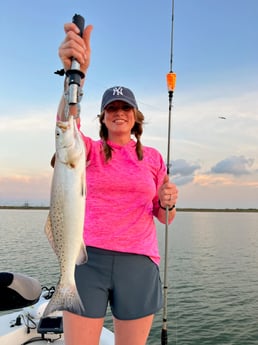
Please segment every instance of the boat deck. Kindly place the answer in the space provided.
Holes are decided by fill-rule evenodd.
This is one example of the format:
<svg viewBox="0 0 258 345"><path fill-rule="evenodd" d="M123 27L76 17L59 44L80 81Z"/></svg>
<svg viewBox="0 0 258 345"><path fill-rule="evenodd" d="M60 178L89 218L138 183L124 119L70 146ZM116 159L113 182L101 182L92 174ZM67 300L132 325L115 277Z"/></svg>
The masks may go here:
<svg viewBox="0 0 258 345"><path fill-rule="evenodd" d="M48 333L43 336L37 332L37 328L25 318L21 310L10 314L0 315L0 345L28 345L26 344L40 345L46 343L49 338L49 343L53 343L57 345L64 345L64 338L63 334L58 334ZM103 327L101 335L100 345L114 345L114 333ZM21 314L21 325L16 324L17 317Z"/></svg>

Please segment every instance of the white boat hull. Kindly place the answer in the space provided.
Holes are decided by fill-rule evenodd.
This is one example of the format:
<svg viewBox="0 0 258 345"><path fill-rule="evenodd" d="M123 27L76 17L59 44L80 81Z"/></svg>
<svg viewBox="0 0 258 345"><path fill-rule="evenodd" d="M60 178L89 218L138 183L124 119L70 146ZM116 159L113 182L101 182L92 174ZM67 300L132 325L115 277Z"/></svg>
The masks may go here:
<svg viewBox="0 0 258 345"><path fill-rule="evenodd" d="M0 345L21 345L25 343L34 345L47 343L42 341L42 335L37 332L37 326L41 317L37 317L38 309L40 314L41 314L40 308L42 304L42 299L38 303L33 306L25 308L22 310L17 311L2 315L0 315ZM104 327L102 330L100 345L114 345L114 334ZM53 344L60 345L65 345L63 334L48 333L43 336L47 339L56 339ZM16 320L20 316L21 325L16 325ZM30 316L33 322L29 321L28 315L32 315L32 317ZM38 340L34 339L38 337Z"/></svg>

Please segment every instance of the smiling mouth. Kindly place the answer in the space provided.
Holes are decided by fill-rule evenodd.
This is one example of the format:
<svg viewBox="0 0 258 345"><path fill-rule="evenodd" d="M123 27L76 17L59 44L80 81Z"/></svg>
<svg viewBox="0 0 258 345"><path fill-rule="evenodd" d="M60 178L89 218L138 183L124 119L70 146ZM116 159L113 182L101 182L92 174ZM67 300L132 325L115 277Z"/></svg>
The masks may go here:
<svg viewBox="0 0 258 345"><path fill-rule="evenodd" d="M128 122L124 119L115 119L113 122L117 124L122 124L126 122Z"/></svg>

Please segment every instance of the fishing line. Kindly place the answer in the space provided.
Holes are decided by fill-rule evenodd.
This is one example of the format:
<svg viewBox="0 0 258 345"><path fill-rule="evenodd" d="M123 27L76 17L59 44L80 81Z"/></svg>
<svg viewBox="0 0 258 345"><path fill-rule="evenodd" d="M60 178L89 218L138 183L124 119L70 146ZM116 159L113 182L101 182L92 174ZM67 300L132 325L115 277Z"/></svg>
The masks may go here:
<svg viewBox="0 0 258 345"><path fill-rule="evenodd" d="M167 150L167 175L170 175L171 171L170 155L171 145L171 130L172 104L173 94L175 87L176 79L176 75L173 71L173 55L174 33L174 0L172 0L171 28L171 34L170 65L170 70L166 77L167 82L169 105L168 127ZM164 268L163 293L164 300L163 309L163 321L161 333L161 345L168 345L167 322L167 317L168 295L168 239L169 217L168 205L166 208L165 238Z"/></svg>

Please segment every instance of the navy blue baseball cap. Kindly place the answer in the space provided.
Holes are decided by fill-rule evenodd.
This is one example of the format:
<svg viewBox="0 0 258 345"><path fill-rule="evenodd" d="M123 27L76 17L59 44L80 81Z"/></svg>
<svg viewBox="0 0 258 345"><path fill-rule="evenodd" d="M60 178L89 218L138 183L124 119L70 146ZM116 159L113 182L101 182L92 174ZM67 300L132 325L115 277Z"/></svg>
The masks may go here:
<svg viewBox="0 0 258 345"><path fill-rule="evenodd" d="M128 88L121 86L115 86L106 90L103 95L101 105L101 113L105 109L107 105L114 101L121 101L125 102L130 105L134 108L138 109L138 106L134 95L132 91Z"/></svg>

